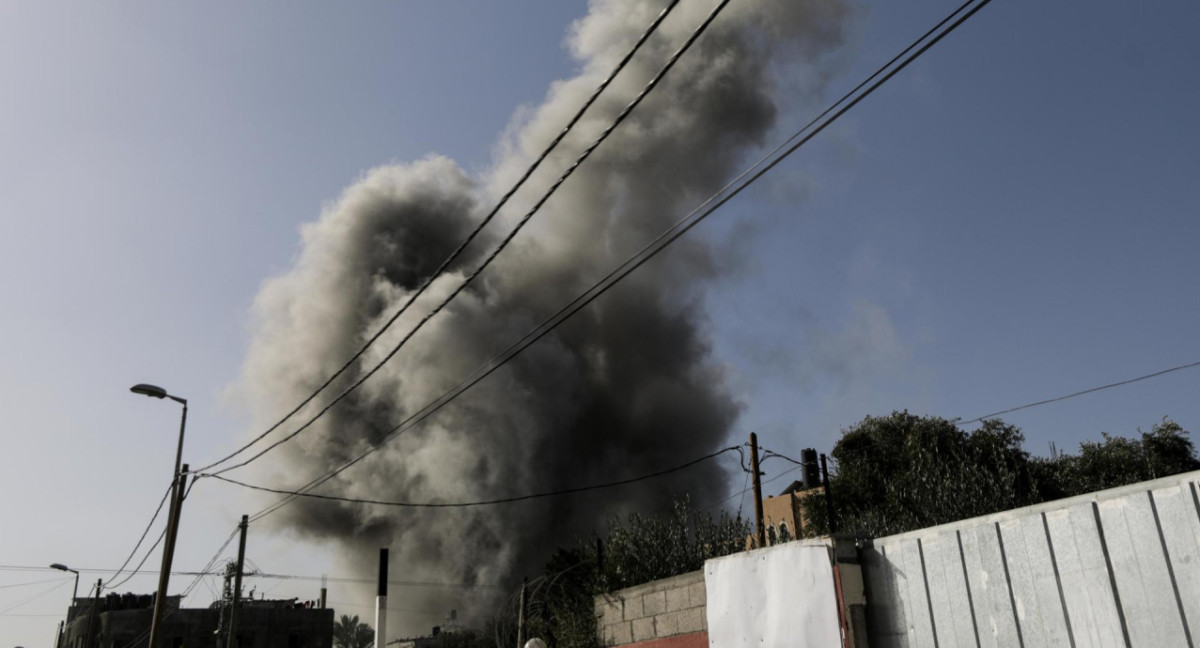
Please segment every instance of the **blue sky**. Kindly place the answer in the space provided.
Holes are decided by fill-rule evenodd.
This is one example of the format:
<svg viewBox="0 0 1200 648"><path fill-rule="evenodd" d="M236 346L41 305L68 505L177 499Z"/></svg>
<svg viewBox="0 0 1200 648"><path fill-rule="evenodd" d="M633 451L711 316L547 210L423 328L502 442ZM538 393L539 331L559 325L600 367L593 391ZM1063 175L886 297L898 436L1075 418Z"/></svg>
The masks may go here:
<svg viewBox="0 0 1200 648"><path fill-rule="evenodd" d="M248 309L262 281L288 268L299 249L298 229L371 166L441 153L474 172L488 168L496 143L519 107L540 102L549 84L575 69L561 42L586 2L521 2L159 5L124 1L107 7L18 1L0 4L0 180L0 388L6 396L0 481L7 492L0 564L113 567L123 560L166 484L178 417L175 405L132 396L128 385L154 381L191 400L187 457L196 464L230 449L246 434L246 417L229 393L249 341ZM1200 84L1192 67L1200 52L1190 28L1200 17L1196 3L1040 3L999 0L693 234L738 245L743 262L707 292L714 351L746 406L737 433L759 432L765 445L786 453L832 445L842 427L895 408L964 419L1199 359L1197 273ZM1067 450L1106 431L1128 435L1168 414L1189 429L1200 428L1195 370L1004 417L1026 430L1028 449L1044 454L1050 441ZM861 3L832 93L844 91L956 6L956 2ZM208 559L247 506L236 493L215 489L188 502L177 566L192 570ZM254 537L250 553L266 571L318 575L332 564L327 552L282 538ZM22 646L47 645L58 618L0 616L0 634ZM69 584L9 613L60 614ZM781 138L818 108L783 96ZM51 584L0 589L0 609L18 604ZM273 595L315 597L313 584L267 583ZM0 586L50 578L55 574L0 571ZM334 595L356 605L367 602L349 588Z"/></svg>

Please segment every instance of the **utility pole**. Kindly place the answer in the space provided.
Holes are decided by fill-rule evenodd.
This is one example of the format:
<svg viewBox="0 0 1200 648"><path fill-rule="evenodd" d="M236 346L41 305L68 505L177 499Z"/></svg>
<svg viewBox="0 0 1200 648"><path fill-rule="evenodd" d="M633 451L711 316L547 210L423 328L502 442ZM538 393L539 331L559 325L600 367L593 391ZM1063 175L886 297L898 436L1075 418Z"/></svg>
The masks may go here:
<svg viewBox="0 0 1200 648"><path fill-rule="evenodd" d="M751 466L757 527L756 536L757 547L761 548L766 546L766 538L761 487L761 474L759 470L758 445L756 433L751 432L750 436Z"/></svg>
<svg viewBox="0 0 1200 648"><path fill-rule="evenodd" d="M85 645L99 648L98 636L99 631L96 626L98 619L101 592L103 585L103 579L99 579L96 584L95 589L95 596L88 625L88 632Z"/></svg>
<svg viewBox="0 0 1200 648"><path fill-rule="evenodd" d="M182 464L172 483L173 495L171 505L169 509L167 526L158 588L154 603L151 625L150 639L148 644L148 648L157 648L157 643L161 630L161 625L166 602L170 571L171 570L180 515L186 484L186 477L189 471L189 464ZM186 403L183 416L186 423ZM182 426L181 428L180 447L182 447Z"/></svg>
<svg viewBox="0 0 1200 648"><path fill-rule="evenodd" d="M826 455L821 453L820 458L822 473L823 486L825 493L826 512L828 521L828 528L831 536L838 531L834 517L834 510L828 472Z"/></svg>
<svg viewBox="0 0 1200 648"><path fill-rule="evenodd" d="M319 605L319 609L325 609L327 602L327 581L326 576L324 573L322 576L320 592Z"/></svg>
<svg viewBox="0 0 1200 648"><path fill-rule="evenodd" d="M240 602L247 530L248 524L248 515L243 515L239 524L240 534L238 554L233 587L229 631L226 647L233 648L237 643L237 630L238 610Z"/></svg>
<svg viewBox="0 0 1200 648"><path fill-rule="evenodd" d="M520 592L520 598L518 614L517 648L523 648L525 643L527 596L527 578L523 578L523 580Z"/></svg>
<svg viewBox="0 0 1200 648"><path fill-rule="evenodd" d="M375 614L375 648L386 648L387 593L388 575L388 548L380 548L379 572Z"/></svg>

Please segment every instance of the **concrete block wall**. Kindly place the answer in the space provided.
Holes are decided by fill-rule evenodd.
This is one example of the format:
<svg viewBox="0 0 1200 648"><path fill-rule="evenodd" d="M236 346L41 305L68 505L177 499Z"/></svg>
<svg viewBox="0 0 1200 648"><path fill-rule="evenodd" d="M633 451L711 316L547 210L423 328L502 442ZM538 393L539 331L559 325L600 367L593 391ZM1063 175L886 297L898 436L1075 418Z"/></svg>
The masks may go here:
<svg viewBox="0 0 1200 648"><path fill-rule="evenodd" d="M707 629L705 580L703 571L697 571L598 596L595 601L598 634L605 647L645 643L653 643L661 640L705 633ZM702 642L696 645L707 645L706 635L702 635Z"/></svg>

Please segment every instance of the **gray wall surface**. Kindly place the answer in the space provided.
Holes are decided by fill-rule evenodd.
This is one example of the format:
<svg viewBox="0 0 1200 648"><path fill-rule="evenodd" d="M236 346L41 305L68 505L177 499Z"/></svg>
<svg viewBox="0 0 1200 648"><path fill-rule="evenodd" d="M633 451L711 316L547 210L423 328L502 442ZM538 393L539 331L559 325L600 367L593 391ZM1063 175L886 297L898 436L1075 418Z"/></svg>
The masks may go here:
<svg viewBox="0 0 1200 648"><path fill-rule="evenodd" d="M706 630L706 597L704 571L697 571L670 578L656 581L595 597L595 608L598 632L603 646L615 646L694 633Z"/></svg>
<svg viewBox="0 0 1200 648"><path fill-rule="evenodd" d="M872 648L976 647L980 648L1061 646L1080 647L1193 647L1200 641L1200 471L877 539L861 553L865 573L870 644Z"/></svg>

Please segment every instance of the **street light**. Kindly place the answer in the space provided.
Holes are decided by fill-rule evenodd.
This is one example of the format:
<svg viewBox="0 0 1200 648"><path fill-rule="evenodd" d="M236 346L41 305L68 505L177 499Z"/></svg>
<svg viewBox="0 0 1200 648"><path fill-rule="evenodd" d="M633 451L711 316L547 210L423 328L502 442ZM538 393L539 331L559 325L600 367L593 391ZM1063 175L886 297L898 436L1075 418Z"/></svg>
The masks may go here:
<svg viewBox="0 0 1200 648"><path fill-rule="evenodd" d="M172 500L168 515L168 522L157 594L155 598L148 648L156 648L161 626L162 615L167 592L183 496L183 478L180 469L188 406L186 399L171 395L163 388L148 384L138 384L129 389L134 393L159 399L168 398L182 404L182 414L171 489Z"/></svg>
<svg viewBox="0 0 1200 648"><path fill-rule="evenodd" d="M75 582L72 600L72 605L74 605L75 598L77 597L77 593L79 576L79 572L61 563L54 563L49 566L50 568L57 570L74 573L75 577Z"/></svg>

